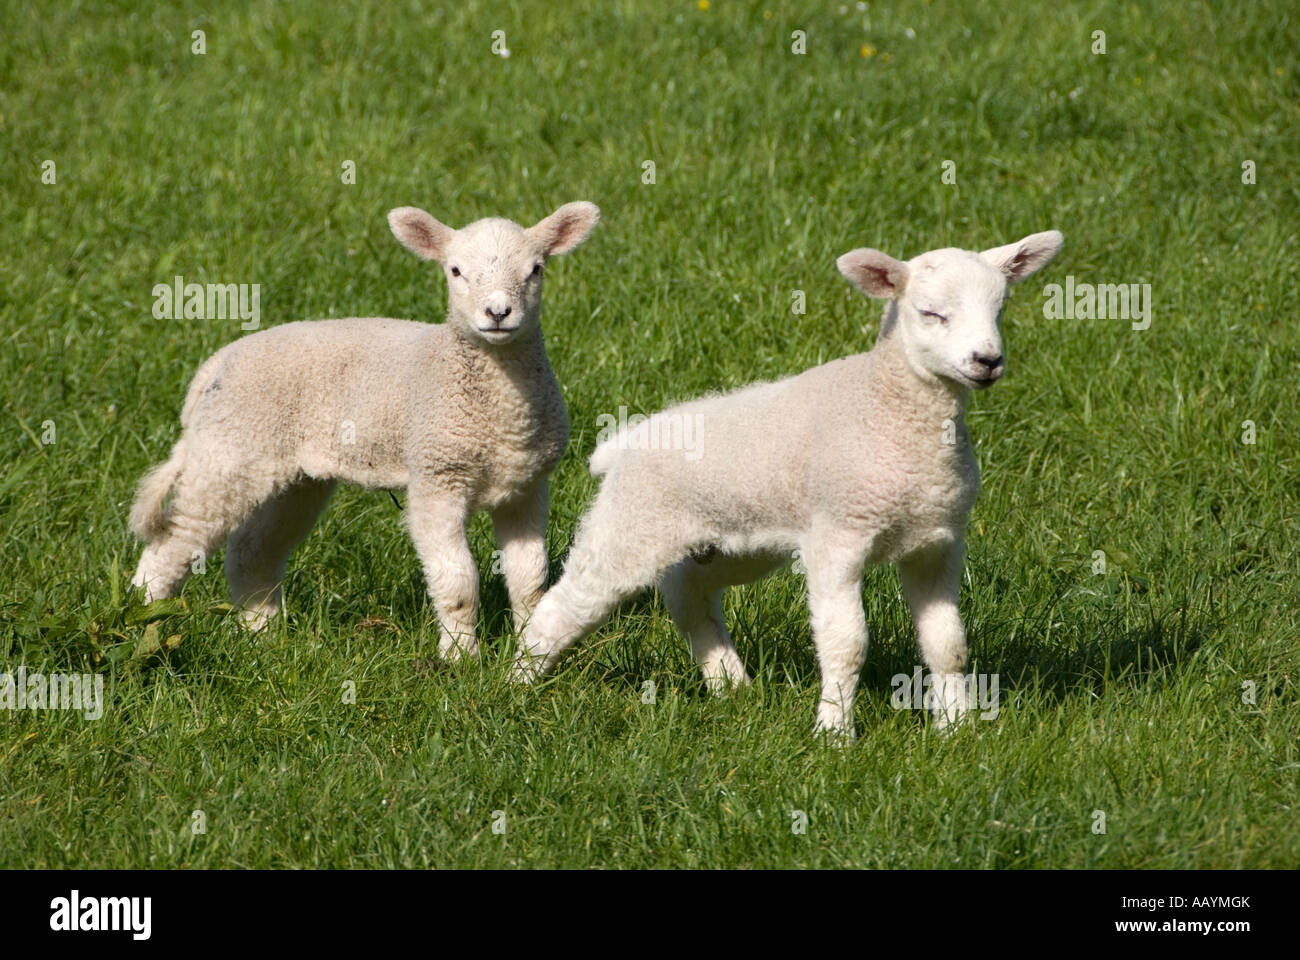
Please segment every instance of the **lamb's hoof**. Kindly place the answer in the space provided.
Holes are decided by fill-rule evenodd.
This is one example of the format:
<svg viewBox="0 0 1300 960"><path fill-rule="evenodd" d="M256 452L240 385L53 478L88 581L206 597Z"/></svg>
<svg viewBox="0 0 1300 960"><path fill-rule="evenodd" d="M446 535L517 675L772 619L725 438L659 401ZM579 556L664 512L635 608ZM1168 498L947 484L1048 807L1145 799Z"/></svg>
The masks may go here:
<svg viewBox="0 0 1300 960"><path fill-rule="evenodd" d="M510 673L510 678L513 683L526 685L534 683L542 674L542 659L529 656L525 653L521 653L516 659Z"/></svg>
<svg viewBox="0 0 1300 960"><path fill-rule="evenodd" d="M857 737L851 721L846 724L840 720L831 720L819 717L813 729L814 737L824 740L828 745L843 748L851 747Z"/></svg>
<svg viewBox="0 0 1300 960"><path fill-rule="evenodd" d="M261 632L279 612L278 608L266 608L259 606L241 609L239 613L240 620L247 629L254 633Z"/></svg>
<svg viewBox="0 0 1300 960"><path fill-rule="evenodd" d="M750 686L752 682L750 677L746 673L739 676L725 675L705 676L705 682L706 688L711 696L719 698L725 698L734 693L742 690Z"/></svg>
<svg viewBox="0 0 1300 960"><path fill-rule="evenodd" d="M476 659L478 655L478 643L468 644L459 644L453 643L439 649L439 656L448 664L453 664L459 661Z"/></svg>
<svg viewBox="0 0 1300 960"><path fill-rule="evenodd" d="M133 578L130 584L130 588L142 601L146 605L151 604L161 599L167 599L171 595L165 591L155 590L154 581L147 580L138 572Z"/></svg>
<svg viewBox="0 0 1300 960"><path fill-rule="evenodd" d="M956 730L963 726L966 716L965 711L954 715L942 712L934 712L932 716L932 721L938 734L942 738L951 737Z"/></svg>
<svg viewBox="0 0 1300 960"><path fill-rule="evenodd" d="M943 674L932 690L931 713L933 722L939 734L944 737L950 736L962 723L969 710L969 699L966 675L960 674Z"/></svg>

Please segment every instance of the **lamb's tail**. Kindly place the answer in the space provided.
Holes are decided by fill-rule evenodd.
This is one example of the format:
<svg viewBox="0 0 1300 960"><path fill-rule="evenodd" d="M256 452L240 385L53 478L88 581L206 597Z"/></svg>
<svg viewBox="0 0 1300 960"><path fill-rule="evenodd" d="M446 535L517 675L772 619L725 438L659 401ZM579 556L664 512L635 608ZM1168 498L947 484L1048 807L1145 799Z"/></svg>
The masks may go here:
<svg viewBox="0 0 1300 960"><path fill-rule="evenodd" d="M184 434L176 444L168 460L154 468L142 479L130 516L130 527L142 541L151 542L164 532L168 526L163 504L183 468ZM203 394L216 379L220 368L220 352L203 363L190 384L180 417L183 430L189 426L193 412Z"/></svg>
<svg viewBox="0 0 1300 960"><path fill-rule="evenodd" d="M167 520L163 508L164 502L183 467L182 445L178 443L167 461L155 467L142 479L130 516L130 527L141 540L147 542L153 541L167 529Z"/></svg>

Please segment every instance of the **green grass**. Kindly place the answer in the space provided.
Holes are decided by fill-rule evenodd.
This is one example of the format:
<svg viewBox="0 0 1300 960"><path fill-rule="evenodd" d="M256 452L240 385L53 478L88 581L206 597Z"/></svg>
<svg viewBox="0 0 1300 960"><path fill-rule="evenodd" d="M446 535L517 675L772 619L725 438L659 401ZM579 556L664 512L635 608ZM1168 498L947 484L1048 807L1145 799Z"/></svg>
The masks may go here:
<svg viewBox="0 0 1300 960"><path fill-rule="evenodd" d="M98 722L56 711L0 713L0 867L510 867L1280 867L1300 864L1299 554L1297 264L1300 22L1288 4L1002 3L738 4L359 3L344 15L332 4L261 1L141 10L127 2L8 7L0 56L0 242L0 461L0 655L5 669L105 672L108 709ZM184 588L189 610L158 622L173 652L133 657L145 634L119 590L138 555L125 521L136 480L170 448L186 383L204 357L241 334L236 321L154 320L151 287L180 273L193 282L260 282L264 323L360 314L442 319L444 284L388 235L386 210L414 203L457 226L489 214L531 220L572 199L596 200L605 220L582 251L555 264L547 284L547 337L575 431L553 480L553 573L595 486L584 470L600 413L649 412L681 397L789 374L872 345L880 312L837 275L834 256L863 245L906 257L942 245L982 248L1052 227L1066 233L1066 250L1011 300L1003 327L1011 375L973 400L969 421L985 481L972 521L962 603L977 671L1001 675L1002 714L941 741L915 712L891 710L889 678L918 662L894 571L870 570L863 587L873 642L857 710L858 744L841 752L811 738L817 680L800 580L793 572L727 595L728 617L757 684L729 700L711 700L655 595L628 605L539 690L517 690L504 678L510 649L501 579L485 571L482 663L417 671L437 642L417 560L386 493L345 489L291 563L287 620L252 638L226 616L219 560ZM1042 284L1152 283L1154 322L1044 319ZM482 569L490 571L490 526L476 521L471 539ZM505 30L510 59L491 55L495 29ZM792 30L807 31L807 55L790 54ZM190 54L191 30L206 30L207 54ZM792 291L807 292L807 314L791 315ZM1107 55L1091 54L1093 30L1106 30ZM42 161L56 161L57 184L41 184ZM357 163L356 185L340 182L343 161Z"/></svg>

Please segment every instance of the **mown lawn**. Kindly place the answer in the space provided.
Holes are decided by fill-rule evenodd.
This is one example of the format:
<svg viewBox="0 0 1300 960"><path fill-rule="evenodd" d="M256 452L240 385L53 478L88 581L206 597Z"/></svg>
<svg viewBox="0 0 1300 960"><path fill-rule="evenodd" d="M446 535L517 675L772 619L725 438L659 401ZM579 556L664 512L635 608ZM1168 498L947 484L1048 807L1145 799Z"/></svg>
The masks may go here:
<svg viewBox="0 0 1300 960"><path fill-rule="evenodd" d="M0 867L840 867L1280 867L1300 864L1300 738L1297 225L1300 221L1300 23L1288 3L846 3L423 3L252 2L142 9L125 1L9 6L0 53L0 338L0 669L104 673L104 717L49 711L0 711ZM390 237L385 212L417 204L455 226L498 213L529 223L574 198L598 202L604 222L582 251L554 263L546 287L548 346L575 425L569 452L553 477L552 574L595 487L585 468L601 413L649 412L681 397L789 374L872 345L880 311L839 277L833 258L862 245L905 257L946 244L978 249L1058 227L1067 247L1047 270L1016 290L1003 323L1010 375L973 399L968 419L983 473L962 600L977 671L1000 675L1001 712L942 741L915 711L890 708L891 678L919 662L894 571L871 570L863 586L873 644L858 705L859 742L842 752L811 738L817 679L800 577L794 571L727 595L728 618L757 684L729 700L711 700L656 595L626 606L539 690L506 682L512 640L488 522L473 526L485 601L483 661L429 670L437 639L417 559L388 493L345 489L291 563L287 620L253 638L227 615L219 558L185 586L186 608L145 633L124 588L139 552L125 524L137 478L170 449L187 380L206 355L242 334L237 320L155 320L152 286L173 280L260 284L263 324L358 314L442 320L444 282ZM1076 283L1150 283L1153 322L1045 318L1043 286ZM491 51L499 29L511 56Z"/></svg>

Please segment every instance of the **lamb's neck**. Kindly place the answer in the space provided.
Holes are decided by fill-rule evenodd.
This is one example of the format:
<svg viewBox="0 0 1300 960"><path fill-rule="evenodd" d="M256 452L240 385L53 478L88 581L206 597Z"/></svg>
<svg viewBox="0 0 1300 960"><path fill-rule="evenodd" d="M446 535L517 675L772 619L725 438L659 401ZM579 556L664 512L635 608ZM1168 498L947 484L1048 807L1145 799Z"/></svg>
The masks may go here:
<svg viewBox="0 0 1300 960"><path fill-rule="evenodd" d="M536 324L516 340L500 345L491 345L471 341L460 333L453 339L458 363L471 380L513 388L512 392L524 398L541 397L536 387L538 382L548 382L554 379L545 349L542 332Z"/></svg>
<svg viewBox="0 0 1300 960"><path fill-rule="evenodd" d="M960 429L964 429L964 418L969 392L967 388L948 379L917 371L907 359L900 332L896 327L881 335L873 349L880 365L878 388L881 396L891 413L905 419L940 425L946 420L952 420Z"/></svg>

